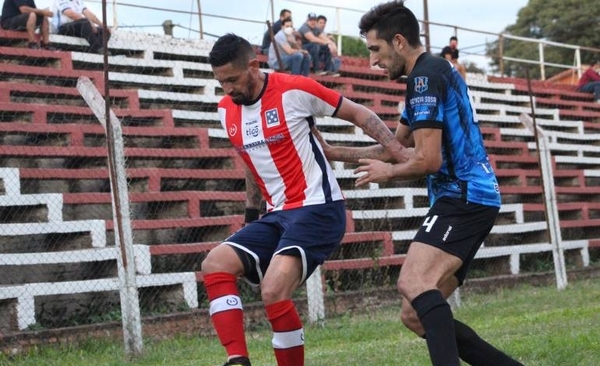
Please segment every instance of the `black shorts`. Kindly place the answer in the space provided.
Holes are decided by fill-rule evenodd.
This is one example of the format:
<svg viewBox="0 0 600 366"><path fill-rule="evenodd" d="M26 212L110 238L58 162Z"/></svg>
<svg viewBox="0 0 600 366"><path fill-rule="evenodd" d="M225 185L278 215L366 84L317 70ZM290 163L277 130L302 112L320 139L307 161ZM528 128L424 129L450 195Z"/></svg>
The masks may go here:
<svg viewBox="0 0 600 366"><path fill-rule="evenodd" d="M17 16L3 20L1 25L3 29L8 30L25 31L27 22L29 18L29 13L23 13ZM43 15L37 15L36 24L36 28L40 27L43 21L44 17Z"/></svg>
<svg viewBox="0 0 600 366"><path fill-rule="evenodd" d="M442 197L436 201L427 214L421 227L415 236L414 241L431 245L459 258L464 262L455 274L458 279L460 285L462 285L476 253L491 230L494 224L499 211L499 207L468 203L461 199Z"/></svg>

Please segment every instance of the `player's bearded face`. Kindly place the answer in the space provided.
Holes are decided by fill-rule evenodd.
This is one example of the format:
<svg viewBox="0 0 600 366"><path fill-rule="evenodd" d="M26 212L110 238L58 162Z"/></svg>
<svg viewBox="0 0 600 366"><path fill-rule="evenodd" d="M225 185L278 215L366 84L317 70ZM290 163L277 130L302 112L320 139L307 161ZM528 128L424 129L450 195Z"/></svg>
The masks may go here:
<svg viewBox="0 0 600 366"><path fill-rule="evenodd" d="M256 97L257 93L256 89L258 83L252 72L248 69L239 69L230 63L225 65L217 67L213 67L213 71L216 79L220 84L226 94L229 95L234 103L239 105L252 103Z"/></svg>
<svg viewBox="0 0 600 366"><path fill-rule="evenodd" d="M254 91L256 87L256 80L251 77L251 73L247 70L240 78L238 82L229 94L233 102L238 105L249 104L254 101Z"/></svg>
<svg viewBox="0 0 600 366"><path fill-rule="evenodd" d="M388 76L390 80L395 80L406 74L405 71L406 66L406 62L404 58L400 57L397 53L393 52L390 57L390 60L387 66Z"/></svg>
<svg viewBox="0 0 600 366"><path fill-rule="evenodd" d="M377 30L370 30L366 35L367 48L370 50L370 63L383 69L388 75L391 81L397 79L405 74L406 64L406 60L398 54L391 44L384 40L377 37Z"/></svg>

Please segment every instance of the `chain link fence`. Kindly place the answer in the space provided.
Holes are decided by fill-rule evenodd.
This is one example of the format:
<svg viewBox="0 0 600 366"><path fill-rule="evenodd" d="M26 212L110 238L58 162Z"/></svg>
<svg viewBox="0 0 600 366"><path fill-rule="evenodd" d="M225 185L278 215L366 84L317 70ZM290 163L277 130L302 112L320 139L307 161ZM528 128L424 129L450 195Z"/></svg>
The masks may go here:
<svg viewBox="0 0 600 366"><path fill-rule="evenodd" d="M208 304L199 267L209 250L242 226L245 201L244 170L219 123L216 106L223 93L206 59L213 43L118 30L113 33L105 66L104 56L85 52L85 41L73 37L52 36L60 51L28 50L22 33L0 31L0 332L8 334L119 321L123 318L123 265L133 268L141 318L161 317L188 312L205 317ZM470 279L570 269L598 265L600 240L600 162L599 129L600 105L571 87L539 82L528 85L521 80L495 79L469 73L468 80L484 137L504 198L499 220L476 257ZM428 208L424 181L394 182L355 189L352 164L331 163L347 198L348 228L342 245L297 295L300 302L310 302L310 319L350 310L372 311L381 303L368 294L393 289L408 247ZM392 130L397 126L406 88L404 83L387 81L386 75L369 67L367 60L343 57L340 77L316 76L317 81L374 110ZM114 146L101 121L77 88L82 77L88 78L96 90L105 95L122 131L127 202L133 240L131 258L119 250L120 227L115 221L109 152ZM351 123L327 117L316 122L326 139L334 144L365 146L374 142ZM543 131L550 162L536 141L536 134L521 122L529 115ZM261 301L258 295L240 283L245 304ZM552 168L553 195L541 169L544 164ZM352 298L345 306L329 301L341 295ZM558 221L548 219L554 207ZM559 235L551 235L553 222ZM264 56L259 57L267 73Z"/></svg>

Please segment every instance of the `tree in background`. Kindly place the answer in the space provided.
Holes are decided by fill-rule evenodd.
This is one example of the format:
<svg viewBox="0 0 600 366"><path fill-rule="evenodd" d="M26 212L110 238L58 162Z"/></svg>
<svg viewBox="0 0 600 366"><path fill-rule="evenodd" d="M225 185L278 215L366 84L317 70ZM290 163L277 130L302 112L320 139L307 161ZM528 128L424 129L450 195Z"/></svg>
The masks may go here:
<svg viewBox="0 0 600 366"><path fill-rule="evenodd" d="M516 24L507 26L503 33L524 37L595 48L600 48L600 33L597 28L600 23L600 0L529 0L528 4L519 11ZM518 40L504 39L503 44L503 54L509 57L539 61L539 50L537 44L523 42ZM544 49L544 58L545 62L569 65L575 65L574 50L570 49L547 46ZM540 70L538 65L510 62L504 62L504 74L508 76L525 77L525 68L530 68L530 77L535 78L540 78ZM492 58L491 66L499 72L499 42L488 44L486 54ZM587 51L582 51L582 63L588 63L599 55ZM546 67L546 78L561 72L565 69L553 67Z"/></svg>
<svg viewBox="0 0 600 366"><path fill-rule="evenodd" d="M369 57L369 52L366 47L366 45L363 39L356 37L357 38L346 36L342 36L342 53L344 56L363 57ZM336 43L337 41L337 35L336 37Z"/></svg>

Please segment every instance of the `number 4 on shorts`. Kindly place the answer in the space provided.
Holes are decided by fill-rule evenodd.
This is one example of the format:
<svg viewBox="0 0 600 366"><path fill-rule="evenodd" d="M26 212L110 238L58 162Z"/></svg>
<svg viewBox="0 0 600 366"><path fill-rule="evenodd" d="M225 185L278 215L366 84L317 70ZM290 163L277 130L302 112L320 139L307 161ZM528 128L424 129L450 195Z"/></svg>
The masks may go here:
<svg viewBox="0 0 600 366"><path fill-rule="evenodd" d="M430 232L433 226L437 220L438 219L438 215L432 215L434 216L430 216L426 217L424 221L422 226L423 226L427 227L426 232Z"/></svg>

